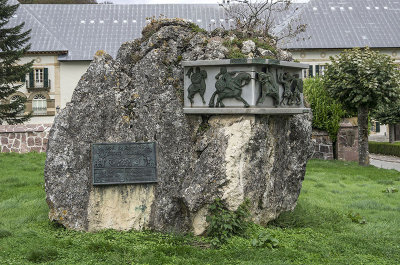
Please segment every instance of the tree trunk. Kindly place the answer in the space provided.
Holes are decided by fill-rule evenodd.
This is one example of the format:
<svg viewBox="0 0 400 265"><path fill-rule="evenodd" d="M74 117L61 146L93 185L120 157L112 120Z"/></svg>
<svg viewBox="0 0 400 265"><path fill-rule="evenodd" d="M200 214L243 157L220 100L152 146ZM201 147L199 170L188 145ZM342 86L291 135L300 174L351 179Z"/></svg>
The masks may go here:
<svg viewBox="0 0 400 265"><path fill-rule="evenodd" d="M394 129L395 125L393 124L389 124L389 141L390 143L394 143Z"/></svg>
<svg viewBox="0 0 400 265"><path fill-rule="evenodd" d="M368 106L360 106L358 109L358 118L359 148L359 165L364 166L365 166L369 165L369 161L368 142Z"/></svg>

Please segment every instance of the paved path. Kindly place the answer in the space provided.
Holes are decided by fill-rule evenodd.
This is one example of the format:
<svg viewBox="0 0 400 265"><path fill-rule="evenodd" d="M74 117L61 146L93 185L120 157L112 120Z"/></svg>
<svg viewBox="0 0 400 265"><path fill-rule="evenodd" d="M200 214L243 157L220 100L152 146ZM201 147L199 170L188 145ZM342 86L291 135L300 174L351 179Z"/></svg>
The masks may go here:
<svg viewBox="0 0 400 265"><path fill-rule="evenodd" d="M377 167L387 169L394 169L398 171L400 171L400 157L391 156L387 156L375 154L370 154L370 164Z"/></svg>

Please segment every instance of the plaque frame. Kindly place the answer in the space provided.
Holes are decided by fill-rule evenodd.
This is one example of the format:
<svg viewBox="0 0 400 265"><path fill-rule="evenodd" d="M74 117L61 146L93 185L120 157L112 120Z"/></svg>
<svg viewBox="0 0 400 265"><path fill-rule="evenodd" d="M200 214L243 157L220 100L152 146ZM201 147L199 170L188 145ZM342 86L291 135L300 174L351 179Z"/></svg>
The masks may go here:
<svg viewBox="0 0 400 265"><path fill-rule="evenodd" d="M155 142L125 142L123 143L91 143L91 165L92 181L92 185L95 186L117 185L143 184L147 184L158 183L157 161L157 153L158 155L157 147L157 143ZM142 145L140 144L144 144L148 145L151 144L154 156L152 158L154 162L154 166L148 167L146 168L154 168L155 172L154 180L137 181L117 182L102 182L100 183L95 181L94 150L96 145L97 146L116 146L137 145Z"/></svg>

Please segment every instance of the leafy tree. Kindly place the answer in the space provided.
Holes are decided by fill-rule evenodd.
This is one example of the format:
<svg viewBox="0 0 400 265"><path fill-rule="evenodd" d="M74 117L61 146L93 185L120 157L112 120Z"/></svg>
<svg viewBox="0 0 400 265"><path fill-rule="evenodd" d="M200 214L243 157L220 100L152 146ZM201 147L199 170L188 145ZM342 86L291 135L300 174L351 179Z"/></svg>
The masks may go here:
<svg viewBox="0 0 400 265"><path fill-rule="evenodd" d="M397 101L392 104L381 105L373 112L372 116L378 121L383 124L385 124L389 125L389 142L392 143L394 142L394 125L398 123L400 123L400 102L398 101Z"/></svg>
<svg viewBox="0 0 400 265"><path fill-rule="evenodd" d="M341 120L346 114L346 112L341 104L331 97L330 96L324 86L323 79L319 77L312 78L304 79L304 96L306 101L310 106L312 110L313 116L312 127L314 128L323 130L328 132L330 137L333 142L336 142L337 138L337 134L339 129L339 125Z"/></svg>
<svg viewBox="0 0 400 265"><path fill-rule="evenodd" d="M386 104L398 100L400 96L400 74L394 61L388 56L371 50L367 47L365 48L355 48L350 50L346 50L335 57L330 57L331 64L325 74L324 82L327 89L331 96L339 101L346 108L350 110L357 110L358 114L359 150L359 165L369 165L368 146L368 117L369 111L376 109L379 104Z"/></svg>
<svg viewBox="0 0 400 265"><path fill-rule="evenodd" d="M276 19L278 13L290 12L290 8L294 0L238 0L236 1L224 1L221 5L225 11L227 18L234 20L234 29L244 36L241 36L244 38L266 38L275 43L283 39L292 38L296 37L297 35L306 30L306 25L299 23L298 17L293 16L288 20L286 21L286 25L283 30L279 31L279 35L273 33L278 25ZM291 12L295 13L298 9L298 7Z"/></svg>
<svg viewBox="0 0 400 265"><path fill-rule="evenodd" d="M23 32L22 31L24 23L13 27L6 26L16 11L19 5L9 5L6 0L0 0L0 102L0 124L6 122L10 124L22 123L30 118L30 114L26 115L21 114L24 109L24 103L26 102L26 98L22 97L16 97L14 101L8 103L7 98L16 92L23 84L19 83L20 81L25 79L26 74L30 72L32 66L32 62L24 64L18 64L22 56L29 50L30 46L28 43L30 30Z"/></svg>

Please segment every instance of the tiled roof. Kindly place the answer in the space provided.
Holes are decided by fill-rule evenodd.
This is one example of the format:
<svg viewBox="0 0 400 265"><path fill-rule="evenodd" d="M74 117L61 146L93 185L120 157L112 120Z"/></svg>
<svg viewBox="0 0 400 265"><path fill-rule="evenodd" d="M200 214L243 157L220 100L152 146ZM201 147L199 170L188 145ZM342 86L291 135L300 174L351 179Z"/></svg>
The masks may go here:
<svg viewBox="0 0 400 265"><path fill-rule="evenodd" d="M364 47L366 46L378 48L400 47L400 0L311 0L307 5L302 14L302 22L309 25L306 32L299 37L310 38L303 41L292 42L284 47L292 49L338 48L343 48Z"/></svg>
<svg viewBox="0 0 400 265"><path fill-rule="evenodd" d="M61 43L59 39L48 30L43 25L38 19L27 10L20 7L5 27L12 27L20 24L25 21L25 25L23 31L30 29L32 30L30 36L31 52L42 52L47 51L58 52L62 51L65 52L68 50L66 46ZM17 4L16 0L9 1L7 3Z"/></svg>
<svg viewBox="0 0 400 265"><path fill-rule="evenodd" d="M137 4L133 5L20 5L20 12L26 12L31 14L44 26L39 29L45 32L49 32L67 48L68 54L59 57L60 60L92 60L93 56L97 50L104 50L114 57L122 43L128 41L141 37L141 31L146 24L149 17L158 17L162 15L169 18L182 18L190 20L197 24L201 27L210 30L224 25L227 29L232 21L226 20L224 11L219 5L213 4L146 4ZM42 37L35 36L32 40L36 49L37 46L44 47ZM282 25L287 18L283 15L279 21ZM32 21L28 20L26 25L37 26L31 23ZM32 35L36 35L37 29ZM291 11L297 7L295 5ZM35 43L37 40L40 44Z"/></svg>
<svg viewBox="0 0 400 265"><path fill-rule="evenodd" d="M11 23L18 24L25 20L27 28L32 28L31 40L32 44L32 51L69 51L64 55L60 55L59 60L91 60L97 50L104 50L114 57L122 43L140 37L142 29L146 24L146 18L161 15L171 18L177 17L191 20L199 26L208 30L219 27L223 24L227 27L233 22L226 21L223 9L217 5L191 4L159 4L103 5L21 5L17 13L17 17L12 19ZM337 48L345 48L369 46L374 47L400 47L400 0L312 0L307 4L297 4L293 8L298 8L297 13L301 12L300 16L302 23L308 24L307 32L300 36L307 40L293 41L287 44L282 44L283 48L296 49ZM298 15L292 9L289 13L280 14L278 19L281 29L292 18L291 14Z"/></svg>
<svg viewBox="0 0 400 265"><path fill-rule="evenodd" d="M23 7L31 13L35 15L52 34L63 41L68 48L68 54L64 57L60 57L60 60L91 60L97 50L104 50L114 57L122 43L128 41L141 37L141 32L146 23L146 18L154 16L157 17L162 14L166 17L176 17L190 19L204 28L209 29L222 25L220 20L224 20L224 14L222 9L217 5L169 5L165 4L159 5L143 5L24 5Z"/></svg>

